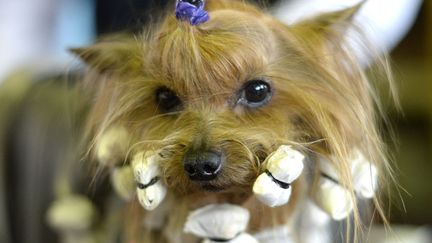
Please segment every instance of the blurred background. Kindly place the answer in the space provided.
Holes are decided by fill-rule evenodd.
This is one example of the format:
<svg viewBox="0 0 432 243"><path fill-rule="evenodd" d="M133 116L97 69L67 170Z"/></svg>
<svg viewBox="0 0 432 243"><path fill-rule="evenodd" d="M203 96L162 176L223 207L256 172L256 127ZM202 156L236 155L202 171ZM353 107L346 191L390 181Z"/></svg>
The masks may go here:
<svg viewBox="0 0 432 243"><path fill-rule="evenodd" d="M398 135L398 142L392 149L397 169L398 180L402 188L401 195L404 203L395 194L391 215L391 222L396 225L408 226L400 230L401 234L410 236L406 242L431 242L424 236L431 233L429 228L432 224L432 173L432 139L432 1L410 0L370 0L381 5L371 5L363 14L370 17L367 26L378 25L371 37L383 49L390 49L394 69L399 89L403 113L398 112L389 105L387 111ZM154 20L170 0L149 0L143 1L123 0L0 0L0 83L17 70L25 68L39 74L68 72L75 59L67 52L68 48L89 45L102 35L120 31L138 32L146 22ZM336 0L284 1L266 1L269 8L274 14L287 23L294 22L296 17L312 13L311 8L316 7L315 12L331 9L341 2ZM0 188L0 199L4 190ZM377 238L381 237L377 229ZM386 242L397 242L392 239ZM348 4L354 1L344 1Z"/></svg>
<svg viewBox="0 0 432 243"><path fill-rule="evenodd" d="M394 123L399 137L398 145L394 150L400 184L408 193L402 193L405 202L406 212L400 208L394 208L392 221L400 223L406 223L419 225L432 224L432 176L428 174L432 169L432 53L432 1L425 1L412 28L402 41L391 53L397 82L398 82L403 115L390 112L391 119Z"/></svg>

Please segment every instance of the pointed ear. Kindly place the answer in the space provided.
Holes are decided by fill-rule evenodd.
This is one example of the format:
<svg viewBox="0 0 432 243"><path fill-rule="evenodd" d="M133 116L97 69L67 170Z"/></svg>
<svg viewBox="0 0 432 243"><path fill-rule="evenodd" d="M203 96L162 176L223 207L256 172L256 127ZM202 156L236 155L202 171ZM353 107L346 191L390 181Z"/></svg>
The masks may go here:
<svg viewBox="0 0 432 243"><path fill-rule="evenodd" d="M364 0L359 3L351 7L347 8L337 11L326 13L313 17L310 19L300 22L295 25L299 26L303 26L301 27L307 26L311 27L315 30L319 30L323 31L328 30L338 31L339 33L347 30L352 23L353 19L362 7L367 0Z"/></svg>
<svg viewBox="0 0 432 243"><path fill-rule="evenodd" d="M208 0L206 4L206 8L211 11L227 9L230 10L235 10L243 12L247 12L254 13L260 15L261 11L255 5L249 4L243 0Z"/></svg>
<svg viewBox="0 0 432 243"><path fill-rule="evenodd" d="M141 57L143 54L143 50L135 40L117 40L115 41L103 41L84 48L73 48L69 50L78 57L91 68L100 72L119 72L128 70L129 71L135 70L141 66Z"/></svg>

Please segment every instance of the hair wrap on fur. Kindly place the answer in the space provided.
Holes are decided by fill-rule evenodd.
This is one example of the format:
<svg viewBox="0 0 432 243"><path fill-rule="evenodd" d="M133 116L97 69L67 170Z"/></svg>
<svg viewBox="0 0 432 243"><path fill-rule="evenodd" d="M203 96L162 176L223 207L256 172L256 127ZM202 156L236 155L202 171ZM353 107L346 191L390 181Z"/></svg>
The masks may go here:
<svg viewBox="0 0 432 243"><path fill-rule="evenodd" d="M193 26L201 24L208 21L209 17L208 12L204 10L205 5L205 1L203 0L177 0L176 3L176 15L177 19L182 20L187 20Z"/></svg>

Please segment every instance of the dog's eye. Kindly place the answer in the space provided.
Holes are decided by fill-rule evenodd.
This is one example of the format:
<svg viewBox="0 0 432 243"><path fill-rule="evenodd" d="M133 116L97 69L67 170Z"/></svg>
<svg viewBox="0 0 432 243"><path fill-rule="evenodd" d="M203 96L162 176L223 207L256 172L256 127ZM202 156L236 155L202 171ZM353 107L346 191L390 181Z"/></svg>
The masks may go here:
<svg viewBox="0 0 432 243"><path fill-rule="evenodd" d="M247 82L242 90L241 95L239 101L242 104L252 108L256 108L266 104L271 98L272 94L272 90L271 89L270 84L265 81L261 80L254 80Z"/></svg>
<svg viewBox="0 0 432 243"><path fill-rule="evenodd" d="M171 90L165 87L162 87L156 90L156 105L157 103L159 109L163 112L171 112L175 111L179 109L182 103L179 97Z"/></svg>

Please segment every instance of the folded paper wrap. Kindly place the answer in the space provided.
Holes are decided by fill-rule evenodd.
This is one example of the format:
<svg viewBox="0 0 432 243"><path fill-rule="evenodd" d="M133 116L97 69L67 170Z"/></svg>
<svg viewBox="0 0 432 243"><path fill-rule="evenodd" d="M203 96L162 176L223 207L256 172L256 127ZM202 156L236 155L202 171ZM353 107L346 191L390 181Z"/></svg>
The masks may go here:
<svg viewBox="0 0 432 243"><path fill-rule="evenodd" d="M126 158L127 151L129 142L129 135L127 130L122 126L114 126L106 130L101 136L96 145L96 156L100 164L106 166L111 167L123 164Z"/></svg>
<svg viewBox="0 0 432 243"><path fill-rule="evenodd" d="M132 162L133 169L134 175L137 185L137 196L140 203L146 210L153 210L161 204L166 195L167 191L165 186L161 180L161 175L157 160L158 155L153 152L150 151L146 152L141 152L135 155Z"/></svg>
<svg viewBox="0 0 432 243"><path fill-rule="evenodd" d="M338 221L346 218L350 214L353 209L353 200L348 190L331 180L323 177L324 178L320 178L318 189L314 196L314 199L317 205L331 216L333 219Z"/></svg>
<svg viewBox="0 0 432 243"><path fill-rule="evenodd" d="M375 165L369 162L362 153L356 149L354 158L351 162L351 166L353 175L353 184L355 189L359 196L366 199L370 199L374 197L377 189L378 181L378 171Z"/></svg>
<svg viewBox="0 0 432 243"><path fill-rule="evenodd" d="M123 200L128 201L130 201L135 193L136 183L134 179L134 175L131 166L122 166L124 167L120 167L112 169L111 174L111 183L113 186L114 190L118 196L120 196Z"/></svg>
<svg viewBox="0 0 432 243"><path fill-rule="evenodd" d="M47 213L47 220L50 226L58 230L63 231L85 231L90 229L95 221L97 215L95 206L93 204L87 197L79 195L69 195L55 201L50 207Z"/></svg>
<svg viewBox="0 0 432 243"><path fill-rule="evenodd" d="M291 146L282 145L275 153L271 154L267 160L266 167L266 171L259 176L255 182L253 187L253 191L255 195L260 201L269 206L272 207L280 206L288 203L292 192L291 183L297 179L301 174L304 167L303 163L304 157L300 152L291 148Z"/></svg>
<svg viewBox="0 0 432 243"><path fill-rule="evenodd" d="M228 204L211 204L191 212L187 219L184 229L184 233L190 233L196 236L204 239L204 243L222 242L237 243L258 243L253 237L245 232L249 222L250 214L247 210L239 206Z"/></svg>
<svg viewBox="0 0 432 243"><path fill-rule="evenodd" d="M313 197L316 204L327 213L335 220L342 220L349 216L353 209L353 200L355 200L344 186L339 183L340 177L336 170L328 158L320 157L318 160L318 165L323 175L320 179L318 188ZM359 150L355 149L349 163L353 186L355 192L360 198L369 199L374 197L377 186L378 174L376 166L369 162Z"/></svg>
<svg viewBox="0 0 432 243"><path fill-rule="evenodd" d="M242 233L233 239L226 241L223 239L215 239L217 240L206 239L202 242L204 243L218 243L222 242L235 243L258 243L258 241L251 235L246 233Z"/></svg>
<svg viewBox="0 0 432 243"><path fill-rule="evenodd" d="M94 224L96 223L98 215L95 205L85 196L72 194L64 196L55 201L49 208L47 212L47 219L48 225L56 231L59 235L60 241L66 243L97 243L97 238L93 231Z"/></svg>

